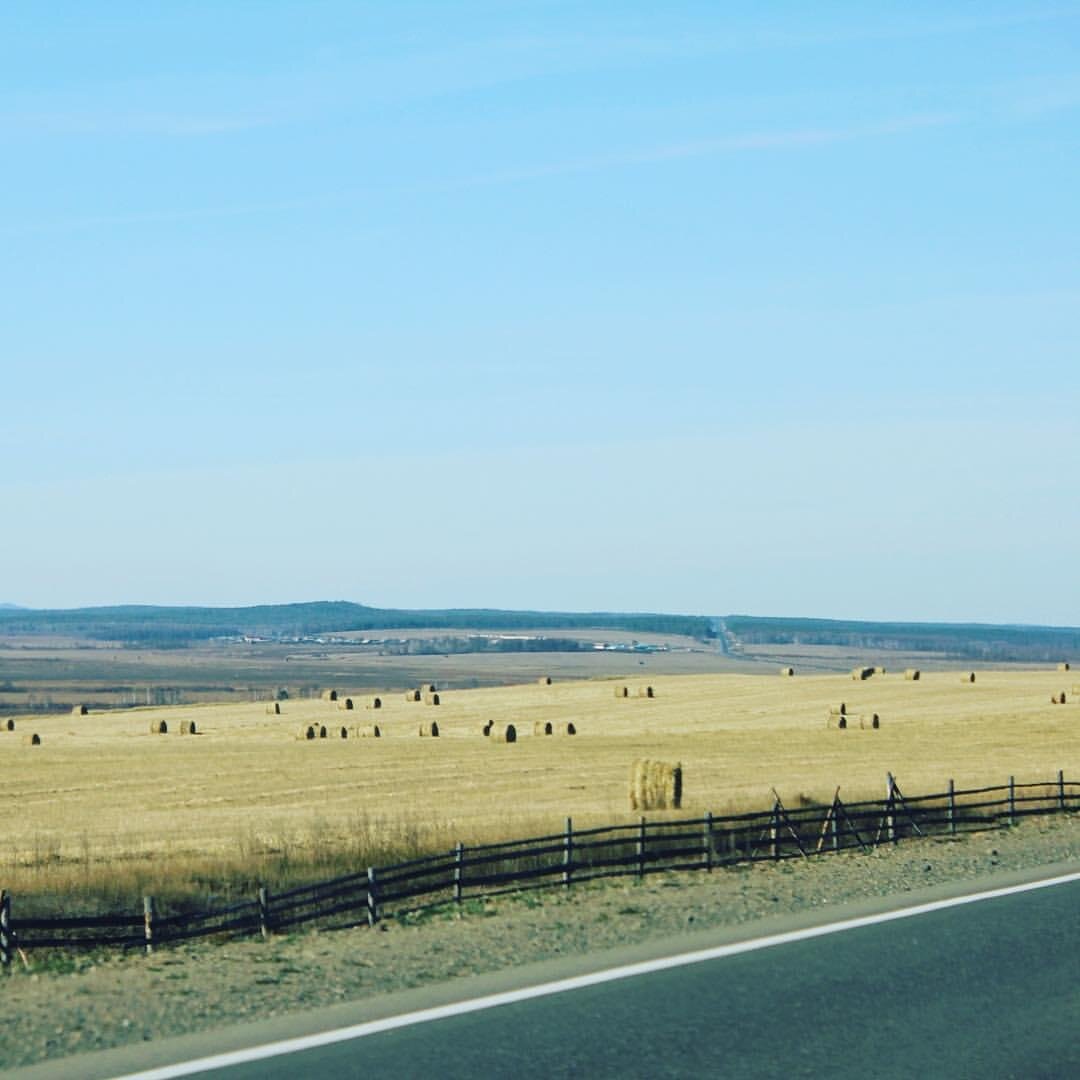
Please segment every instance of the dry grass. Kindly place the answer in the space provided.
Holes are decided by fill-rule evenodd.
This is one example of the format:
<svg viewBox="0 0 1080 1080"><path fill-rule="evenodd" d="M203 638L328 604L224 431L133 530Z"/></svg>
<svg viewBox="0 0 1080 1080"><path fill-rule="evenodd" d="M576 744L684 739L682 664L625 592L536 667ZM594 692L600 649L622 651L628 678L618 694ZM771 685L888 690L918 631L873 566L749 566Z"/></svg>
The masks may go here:
<svg viewBox="0 0 1080 1080"><path fill-rule="evenodd" d="M783 797L829 801L838 783L845 799L882 796L886 771L894 772L906 793L941 790L950 776L962 787L1003 781L1012 772L1019 782L1050 779L1059 768L1080 779L1080 712L1050 705L1050 694L1061 691L1059 672L979 671L977 684L961 683L957 672L926 673L915 683L894 677L853 682L849 674L779 679L770 674L654 677L657 695L628 705L615 699L610 681L586 681L442 692L437 739L417 738L417 709L399 694L382 696L379 738L320 739L326 704L318 700L290 701L286 716L267 714L265 702L96 712L73 726L70 714L33 717L43 745L30 749L16 735L0 737L0 811L8 825L0 867L0 885L22 894L54 889L114 889L119 881L140 881L213 883L268 877L334 872L340 860L381 861L417 850L558 830L568 814L583 827L628 819L625 776L638 758L680 761L694 779L681 812L725 812L768 804L773 785ZM875 732L829 730L820 720L842 698L853 716L879 713L889 721ZM517 749L494 755L482 728L497 738L514 725ZM572 739L535 736L536 725L563 733L571 716L579 733ZM356 819L381 823L381 838L358 839ZM176 738L186 721L197 726L199 738ZM311 725L317 738L294 738ZM151 736L164 722L169 734Z"/></svg>

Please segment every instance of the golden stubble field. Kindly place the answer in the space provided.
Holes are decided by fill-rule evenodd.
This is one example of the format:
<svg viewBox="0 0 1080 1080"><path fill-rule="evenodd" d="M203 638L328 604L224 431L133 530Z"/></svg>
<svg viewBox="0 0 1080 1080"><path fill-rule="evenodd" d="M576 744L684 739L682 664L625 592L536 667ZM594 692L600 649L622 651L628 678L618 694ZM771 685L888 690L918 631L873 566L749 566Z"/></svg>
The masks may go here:
<svg viewBox="0 0 1080 1080"><path fill-rule="evenodd" d="M907 794L941 790L950 776L961 786L1051 779L1059 768L1080 777L1080 705L1071 700L1072 673L979 671L975 684L961 683L959 671L926 673L915 683L894 672L857 683L847 675L795 676L718 675L653 677L654 699L635 696L645 679L603 680L442 692L439 707L406 701L402 692L381 693L382 709L367 708L372 692L354 693L354 711L320 700L285 701L280 716L269 714L265 703L144 708L94 714L16 718L16 731L0 733L1 805L6 843L0 873L6 879L51 867L143 864L202 858L229 862L338 846L378 854L521 836L560 828L568 815L580 826L630 819L626 777L636 757L681 761L685 777L684 813L725 812L766 805L774 786L785 801L828 800L838 784L844 798L880 797L891 769ZM827 728L826 707L843 701L851 714L879 712L880 731ZM480 730L487 721L516 724L520 738L511 746L484 738ZM339 728L378 722L382 738L339 738ZM533 735L535 721L576 725L573 737ZM299 725L326 724L332 737L307 743L295 738ZM440 737L419 738L418 727L437 719ZM1065 689L1070 703L1053 706L1049 696ZM632 697L617 700L613 688L626 682ZM184 720L194 721L198 735L178 734ZM149 734L151 723L165 720L167 735ZM41 734L41 746L23 744L29 731Z"/></svg>

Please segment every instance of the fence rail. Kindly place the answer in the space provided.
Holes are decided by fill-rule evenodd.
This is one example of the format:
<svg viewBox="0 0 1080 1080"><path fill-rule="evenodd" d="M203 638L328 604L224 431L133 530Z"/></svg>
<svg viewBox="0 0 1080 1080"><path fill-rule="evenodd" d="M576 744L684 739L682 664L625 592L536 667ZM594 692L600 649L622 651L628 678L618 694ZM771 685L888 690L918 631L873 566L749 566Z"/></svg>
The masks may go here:
<svg viewBox="0 0 1080 1080"><path fill-rule="evenodd" d="M1052 781L1017 784L1012 776L1005 785L956 790L951 779L945 792L904 797L892 774L888 774L885 799L842 803L838 788L831 804L786 808L777 794L770 808L730 815L624 823L575 831L569 817L562 833L454 849L384 867L377 867L273 893L260 886L256 897L201 911L159 916L153 898L144 897L143 912L86 916L20 917L9 892L0 890L0 964L7 966L19 949L140 948L150 953L156 946L205 936L270 933L309 923L340 918L353 925L438 905L532 889L562 887L615 876L638 876L669 870L706 870L738 863L803 858L929 835L948 835L1015 824L1022 817L1080 809L1080 782L1066 781L1061 770Z"/></svg>

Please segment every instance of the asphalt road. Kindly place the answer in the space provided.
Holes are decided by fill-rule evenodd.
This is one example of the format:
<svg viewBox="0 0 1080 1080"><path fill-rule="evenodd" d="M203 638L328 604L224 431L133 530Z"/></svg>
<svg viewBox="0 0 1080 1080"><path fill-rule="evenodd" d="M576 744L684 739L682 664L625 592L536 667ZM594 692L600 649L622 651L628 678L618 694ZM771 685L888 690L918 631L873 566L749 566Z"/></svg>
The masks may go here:
<svg viewBox="0 0 1080 1080"><path fill-rule="evenodd" d="M1080 1075L1080 882L1073 882L563 993L376 1034L299 1053L200 1074L232 1080L393 1076L454 1078L657 1077L975 1077L1060 1078Z"/></svg>

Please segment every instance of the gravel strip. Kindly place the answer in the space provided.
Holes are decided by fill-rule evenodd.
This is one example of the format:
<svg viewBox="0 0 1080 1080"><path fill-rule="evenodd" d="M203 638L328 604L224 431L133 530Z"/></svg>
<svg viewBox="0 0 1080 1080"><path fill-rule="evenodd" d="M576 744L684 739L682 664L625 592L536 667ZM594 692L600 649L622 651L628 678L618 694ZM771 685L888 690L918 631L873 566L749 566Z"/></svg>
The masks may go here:
<svg viewBox="0 0 1080 1080"><path fill-rule="evenodd" d="M502 897L389 920L373 931L365 927L280 936L267 943L254 939L163 948L152 956L75 956L48 960L30 955L29 969L14 963L2 986L7 1023L0 1025L0 1068L9 1068L87 1051L199 1031L359 999L550 958L645 942L695 929L746 923L765 917L893 894L942 883L974 880L998 872L1080 860L1080 815L1029 820L1013 829L975 834L956 839L935 838L814 859L652 877L641 883L629 880Z"/></svg>

